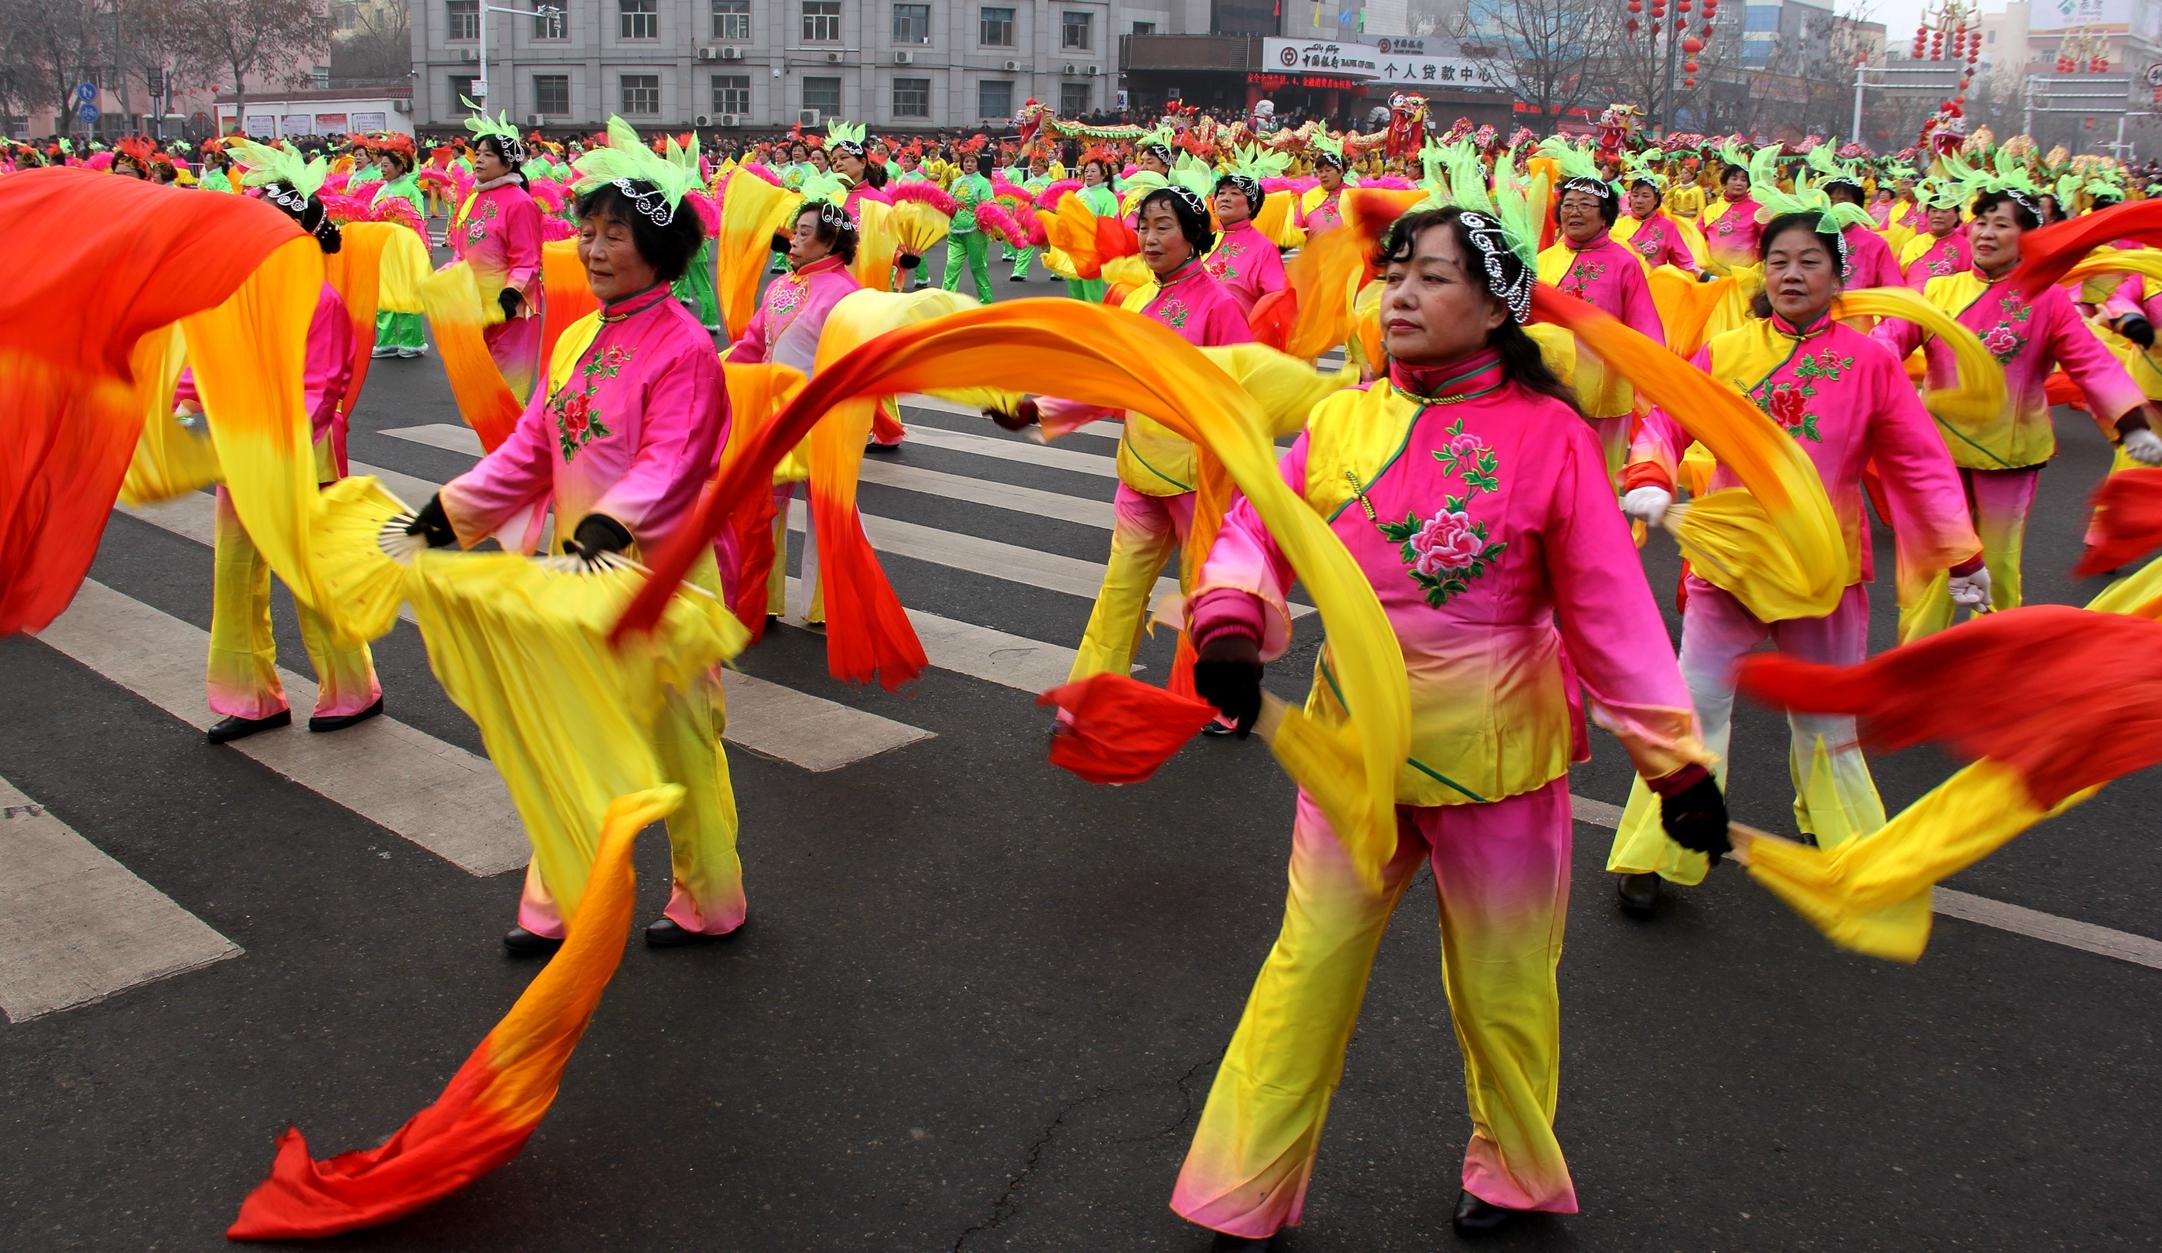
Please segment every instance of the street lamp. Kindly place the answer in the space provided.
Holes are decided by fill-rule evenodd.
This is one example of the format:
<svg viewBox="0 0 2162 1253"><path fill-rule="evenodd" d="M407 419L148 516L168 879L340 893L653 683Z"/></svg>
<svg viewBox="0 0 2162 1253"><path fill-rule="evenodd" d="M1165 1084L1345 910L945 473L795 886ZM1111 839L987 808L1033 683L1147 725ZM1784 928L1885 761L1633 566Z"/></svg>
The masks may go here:
<svg viewBox="0 0 2162 1253"><path fill-rule="evenodd" d="M485 108L488 104L488 29L487 14L493 10L519 16L538 16L558 20L565 18L565 9L551 5L539 5L526 9L490 4L483 1L479 3L478 58L479 78L475 85L477 101Z"/></svg>

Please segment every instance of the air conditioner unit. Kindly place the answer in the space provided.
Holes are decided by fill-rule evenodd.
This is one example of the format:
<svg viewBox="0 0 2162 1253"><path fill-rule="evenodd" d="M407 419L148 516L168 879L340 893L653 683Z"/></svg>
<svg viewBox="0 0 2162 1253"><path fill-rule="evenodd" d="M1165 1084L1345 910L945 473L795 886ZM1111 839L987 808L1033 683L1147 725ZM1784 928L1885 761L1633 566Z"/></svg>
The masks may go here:
<svg viewBox="0 0 2162 1253"><path fill-rule="evenodd" d="M1019 72L1022 68L1022 64L1017 60L1006 60L1003 67L1006 72Z"/></svg>
<svg viewBox="0 0 2162 1253"><path fill-rule="evenodd" d="M820 110L807 108L799 110L798 117L799 124L806 127L817 127L821 120Z"/></svg>
<svg viewBox="0 0 2162 1253"><path fill-rule="evenodd" d="M410 114L413 110L413 106L410 99L400 99L393 102L394 111L403 114Z"/></svg>
<svg viewBox="0 0 2162 1253"><path fill-rule="evenodd" d="M697 51L697 59L701 61L711 61L717 59L722 50L711 47L699 47Z"/></svg>
<svg viewBox="0 0 2162 1253"><path fill-rule="evenodd" d="M694 116L694 126L703 129L711 126L713 120L711 115L701 113Z"/></svg>
<svg viewBox="0 0 2162 1253"><path fill-rule="evenodd" d="M734 114L720 114L717 120L717 125L722 128L730 129L739 127L742 123L740 115Z"/></svg>
<svg viewBox="0 0 2162 1253"><path fill-rule="evenodd" d="M893 63L897 65L905 65L912 64L914 60L914 54L910 51L896 51L893 55Z"/></svg>
<svg viewBox="0 0 2162 1253"><path fill-rule="evenodd" d="M1095 65L1091 65L1087 67L1087 75L1092 77L1101 75L1102 71L1102 67Z"/></svg>
<svg viewBox="0 0 2162 1253"><path fill-rule="evenodd" d="M533 113L526 116L526 125L534 127L538 127L545 124L545 115L537 113Z"/></svg>
<svg viewBox="0 0 2162 1253"><path fill-rule="evenodd" d="M844 53L837 51L830 51L825 54L827 64L841 64L844 57Z"/></svg>
<svg viewBox="0 0 2162 1253"><path fill-rule="evenodd" d="M1072 63L1066 63L1063 68L1064 75L1073 76L1080 75L1083 71L1083 67L1078 64Z"/></svg>
<svg viewBox="0 0 2162 1253"><path fill-rule="evenodd" d="M459 58L462 63L477 63L479 59L478 49L464 49L460 51Z"/></svg>
<svg viewBox="0 0 2162 1253"><path fill-rule="evenodd" d="M726 61L739 61L743 59L743 50L733 46L720 48L720 59Z"/></svg>

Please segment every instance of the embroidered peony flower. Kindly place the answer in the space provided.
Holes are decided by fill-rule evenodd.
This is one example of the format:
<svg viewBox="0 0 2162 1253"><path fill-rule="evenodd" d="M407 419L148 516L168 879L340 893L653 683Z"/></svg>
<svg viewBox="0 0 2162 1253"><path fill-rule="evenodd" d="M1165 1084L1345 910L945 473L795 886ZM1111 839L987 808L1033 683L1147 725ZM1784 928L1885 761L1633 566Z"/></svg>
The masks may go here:
<svg viewBox="0 0 2162 1253"><path fill-rule="evenodd" d="M1769 413L1784 426L1793 427L1801 424L1805 417L1805 399L1799 391L1785 385L1777 385L1768 397L1767 402Z"/></svg>
<svg viewBox="0 0 2162 1253"><path fill-rule="evenodd" d="M1427 521L1410 541L1414 551L1413 569L1421 575L1435 576L1444 571L1458 571L1470 567L1485 551L1486 544L1472 529L1471 521L1466 513L1458 511L1443 511Z"/></svg>
<svg viewBox="0 0 2162 1253"><path fill-rule="evenodd" d="M1450 441L1449 451L1460 459L1470 459L1485 451L1485 447L1477 435L1467 432L1454 434Z"/></svg>
<svg viewBox="0 0 2162 1253"><path fill-rule="evenodd" d="M2001 357L2014 351L2018 345L2017 337L2008 326L2000 323L1989 332L1982 340L1983 346L1989 351Z"/></svg>
<svg viewBox="0 0 2162 1253"><path fill-rule="evenodd" d="M574 438L583 438L589 424L590 398L588 394L580 392L564 401L560 410L559 423L566 434Z"/></svg>

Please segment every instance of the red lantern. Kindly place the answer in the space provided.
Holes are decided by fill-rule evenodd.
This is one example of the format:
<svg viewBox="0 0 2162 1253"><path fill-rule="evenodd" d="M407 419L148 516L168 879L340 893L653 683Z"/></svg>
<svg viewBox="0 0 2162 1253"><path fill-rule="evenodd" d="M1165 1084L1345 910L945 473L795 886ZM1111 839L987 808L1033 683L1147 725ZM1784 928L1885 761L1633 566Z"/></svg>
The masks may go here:
<svg viewBox="0 0 2162 1253"><path fill-rule="evenodd" d="M1684 77L1683 84L1685 88L1693 89L1696 85L1696 79L1693 77Z"/></svg>
<svg viewBox="0 0 2162 1253"><path fill-rule="evenodd" d="M1705 45L1703 41L1692 36L1683 39L1681 46L1683 51L1688 54L1693 55L1701 51Z"/></svg>
<svg viewBox="0 0 2162 1253"><path fill-rule="evenodd" d="M1694 75L1698 69L1698 63L1694 60L1689 60L1684 62L1682 67L1685 73L1689 75Z"/></svg>
<svg viewBox="0 0 2162 1253"><path fill-rule="evenodd" d="M1626 22L1626 28L1630 35L1636 35L1640 28L1639 20L1632 18Z"/></svg>

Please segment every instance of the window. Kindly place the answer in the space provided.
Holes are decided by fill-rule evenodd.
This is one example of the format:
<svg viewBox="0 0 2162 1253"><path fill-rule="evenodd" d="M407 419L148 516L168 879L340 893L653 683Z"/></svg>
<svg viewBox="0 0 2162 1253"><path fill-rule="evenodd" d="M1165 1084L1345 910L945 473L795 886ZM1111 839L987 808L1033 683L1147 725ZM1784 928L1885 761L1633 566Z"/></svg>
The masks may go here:
<svg viewBox="0 0 2162 1253"><path fill-rule="evenodd" d="M818 110L822 118L839 116L841 112L841 78L813 76L803 79L803 108Z"/></svg>
<svg viewBox="0 0 2162 1253"><path fill-rule="evenodd" d="M893 113L896 118L927 119L930 113L930 80L926 78L895 78L893 89Z"/></svg>
<svg viewBox="0 0 2162 1253"><path fill-rule="evenodd" d="M1153 35L1156 31L1156 23L1152 21L1134 21L1130 33L1136 35Z"/></svg>
<svg viewBox="0 0 2162 1253"><path fill-rule="evenodd" d="M1061 48L1071 50L1089 50L1092 46L1092 32L1093 14L1087 12L1070 10L1063 12Z"/></svg>
<svg viewBox="0 0 2162 1253"><path fill-rule="evenodd" d="M559 40L568 38L568 25L567 14L563 3L559 2L551 6L558 10L552 14L535 13L533 20L532 37L537 40Z"/></svg>
<svg viewBox="0 0 2162 1253"><path fill-rule="evenodd" d="M544 115L568 115L570 111L569 77L565 74L536 74L533 79L534 111Z"/></svg>
<svg viewBox="0 0 2162 1253"><path fill-rule="evenodd" d="M448 80L451 101L472 100L482 104L474 94L477 77L469 74L451 75Z"/></svg>
<svg viewBox="0 0 2162 1253"><path fill-rule="evenodd" d="M1753 5L1746 8L1744 30L1751 32L1777 32L1780 27L1781 7L1774 5Z"/></svg>
<svg viewBox="0 0 2162 1253"><path fill-rule="evenodd" d="M712 33L714 38L724 41L746 42L751 40L751 20L749 0L712 0Z"/></svg>
<svg viewBox="0 0 2162 1253"><path fill-rule="evenodd" d="M621 112L626 115L654 115L660 113L660 77L656 74L626 74L621 77Z"/></svg>
<svg viewBox="0 0 2162 1253"><path fill-rule="evenodd" d="M1013 110L1013 82L1006 80L984 80L979 82L979 102L978 117L982 119L1003 119L1011 117Z"/></svg>
<svg viewBox="0 0 2162 1253"><path fill-rule="evenodd" d="M841 0L802 0L801 14L802 38L807 42L835 42L841 40Z"/></svg>
<svg viewBox="0 0 2162 1253"><path fill-rule="evenodd" d="M1061 94L1060 114L1069 118L1078 117L1088 112L1091 107L1089 85L1085 83L1061 83Z"/></svg>
<svg viewBox="0 0 2162 1253"><path fill-rule="evenodd" d="M713 79L712 88L713 109L716 113L741 115L751 113L750 79L748 75L716 75Z"/></svg>
<svg viewBox="0 0 2162 1253"><path fill-rule="evenodd" d="M479 36L479 0L445 0L448 23L447 39L454 41L466 41L477 40Z"/></svg>
<svg viewBox="0 0 2162 1253"><path fill-rule="evenodd" d="M1014 31L1015 11L1014 7L982 7L980 11L979 38L981 45L989 47L1013 47L1015 43Z"/></svg>
<svg viewBox="0 0 2162 1253"><path fill-rule="evenodd" d="M930 40L930 5L926 3L896 3L893 7L893 38L896 43L911 44L928 44Z"/></svg>
<svg viewBox="0 0 2162 1253"><path fill-rule="evenodd" d="M622 39L631 40L657 39L659 35L657 0L618 0L619 10L619 34Z"/></svg>

